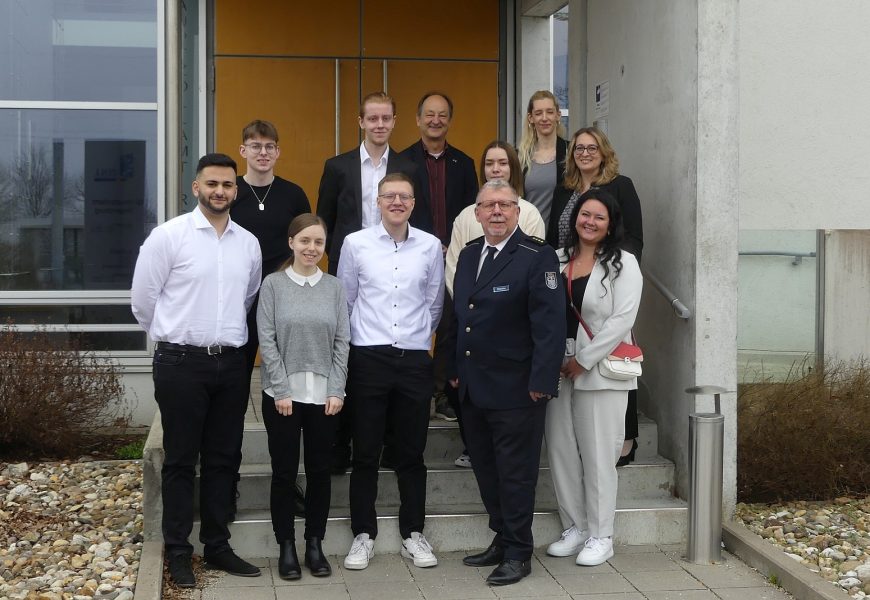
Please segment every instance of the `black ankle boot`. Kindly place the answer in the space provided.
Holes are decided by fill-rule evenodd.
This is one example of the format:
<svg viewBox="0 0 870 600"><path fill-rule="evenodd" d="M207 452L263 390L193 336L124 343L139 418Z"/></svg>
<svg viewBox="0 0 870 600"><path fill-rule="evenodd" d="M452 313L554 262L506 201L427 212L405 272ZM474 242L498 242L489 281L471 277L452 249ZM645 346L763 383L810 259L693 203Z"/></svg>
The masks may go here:
<svg viewBox="0 0 870 600"><path fill-rule="evenodd" d="M279 575L282 579L289 580L297 580L301 578L301 569L299 563L294 540L286 540L279 542L280 552L278 566Z"/></svg>
<svg viewBox="0 0 870 600"><path fill-rule="evenodd" d="M313 576L318 577L325 577L331 575L331 567L322 551L321 542L320 538L313 537L306 540L306 545L304 561L305 566L309 568Z"/></svg>

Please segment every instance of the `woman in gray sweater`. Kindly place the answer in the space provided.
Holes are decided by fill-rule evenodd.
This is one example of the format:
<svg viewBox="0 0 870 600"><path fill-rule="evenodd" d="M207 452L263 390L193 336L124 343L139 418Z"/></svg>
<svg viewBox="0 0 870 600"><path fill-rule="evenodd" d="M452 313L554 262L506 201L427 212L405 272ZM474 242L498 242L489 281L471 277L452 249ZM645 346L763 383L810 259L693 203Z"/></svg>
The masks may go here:
<svg viewBox="0 0 870 600"><path fill-rule="evenodd" d="M317 265L324 253L326 234L324 222L314 214L306 213L296 217L289 226L288 235L292 256L275 272L266 277L261 287L257 318L262 364L262 412L267 431L272 470L270 504L273 529L280 549L278 571L283 579L300 579L301 571L295 547L294 514L294 486L299 469L300 435L304 429L304 458L306 478L305 565L315 577L331 575L331 568L322 551L331 493L330 461L338 414L343 405L350 334L347 303L343 288L336 278L321 271Z"/></svg>

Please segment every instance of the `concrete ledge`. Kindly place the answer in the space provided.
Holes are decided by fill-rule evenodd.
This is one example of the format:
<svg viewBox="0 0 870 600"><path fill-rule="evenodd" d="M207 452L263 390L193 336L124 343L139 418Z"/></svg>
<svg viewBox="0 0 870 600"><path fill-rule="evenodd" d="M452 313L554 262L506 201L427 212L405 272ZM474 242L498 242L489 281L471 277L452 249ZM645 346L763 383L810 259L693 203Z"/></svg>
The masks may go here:
<svg viewBox="0 0 870 600"><path fill-rule="evenodd" d="M156 411L143 451L143 511L144 527L143 536L146 543L150 541L162 542L162 533L161 529L162 515L161 472L165 455L162 443L163 435L160 412Z"/></svg>
<svg viewBox="0 0 870 600"><path fill-rule="evenodd" d="M824 580L817 574L812 572L804 566L787 557L780 549L766 542L736 521L730 521L723 524L722 536L726 549L749 565L768 577L775 576L779 585L798 600L851 600L847 592Z"/></svg>
<svg viewBox="0 0 870 600"><path fill-rule="evenodd" d="M162 596L163 568L163 542L151 541L145 541L142 549L134 594L134 600L160 600Z"/></svg>

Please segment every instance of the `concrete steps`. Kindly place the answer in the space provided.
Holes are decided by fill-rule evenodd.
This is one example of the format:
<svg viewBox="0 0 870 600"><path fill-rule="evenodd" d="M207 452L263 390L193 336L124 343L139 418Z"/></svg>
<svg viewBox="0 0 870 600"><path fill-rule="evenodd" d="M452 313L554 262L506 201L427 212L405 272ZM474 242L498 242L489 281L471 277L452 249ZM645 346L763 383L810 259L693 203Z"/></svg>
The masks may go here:
<svg viewBox="0 0 870 600"><path fill-rule="evenodd" d="M457 424L433 419L430 424L425 457L428 469L426 535L437 552L473 550L486 547L492 536L472 470L455 467L453 461L462 449ZM619 489L615 540L616 544L659 544L682 543L685 539L687 512L685 502L673 497L674 464L658 455L657 425L641 415L636 462L619 470ZM252 558L275 554L277 550L269 514L269 491L271 472L264 425L250 421L245 427L240 485L239 514L230 528L233 537L231 543L240 556ZM398 530L398 493L395 474L383 468L379 475L378 517L379 531L375 552L399 552L400 542ZM348 489L349 474L333 476L330 515L324 547L327 554L343 555L349 547L353 537L350 529ZM542 450L542 465L536 493L536 511L533 529L536 543L542 546L558 538L561 530L545 446ZM296 529L300 540L305 521L297 519ZM299 484L306 486L304 468L300 463ZM191 541L198 539L198 521L191 536Z"/></svg>
<svg viewBox="0 0 870 600"><path fill-rule="evenodd" d="M614 542L621 545L672 544L683 543L685 538L687 511L683 502L672 497L634 502L620 502L617 507ZM427 505L425 535L437 552L464 551L486 548L493 536L488 527L488 518L479 503L474 505ZM277 548L268 510L240 511L236 522L230 526L232 547L240 556L250 558L277 555ZM326 554L344 556L353 540L349 516L333 511L328 522L323 548ZM379 507L378 520L379 531L376 544L376 553L399 553L401 542L398 526L397 507ZM540 510L535 513L533 531L536 545L543 546L558 538L562 529L556 510ZM203 548L197 543L199 526L198 521L191 536L198 553ZM305 521L296 519L297 538L300 544Z"/></svg>

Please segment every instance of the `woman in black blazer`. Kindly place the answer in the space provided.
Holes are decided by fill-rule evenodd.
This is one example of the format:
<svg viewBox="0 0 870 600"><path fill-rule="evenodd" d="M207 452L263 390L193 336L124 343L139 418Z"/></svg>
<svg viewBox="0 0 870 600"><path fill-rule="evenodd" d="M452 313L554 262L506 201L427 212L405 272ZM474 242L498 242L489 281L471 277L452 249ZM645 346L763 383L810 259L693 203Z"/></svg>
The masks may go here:
<svg viewBox="0 0 870 600"><path fill-rule="evenodd" d="M599 188L608 192L615 198L622 212L625 236L621 247L634 255L640 265L643 243L642 216L640 202L632 181L627 177L619 174L619 161L613 148L605 134L595 127L584 127L574 133L569 143L564 182L555 188L547 231L547 241L556 249L563 247L573 227L570 217L581 195L591 188ZM637 411L637 390L632 390L629 394L625 423L625 441L618 466L624 466L634 460L637 447L638 428Z"/></svg>

